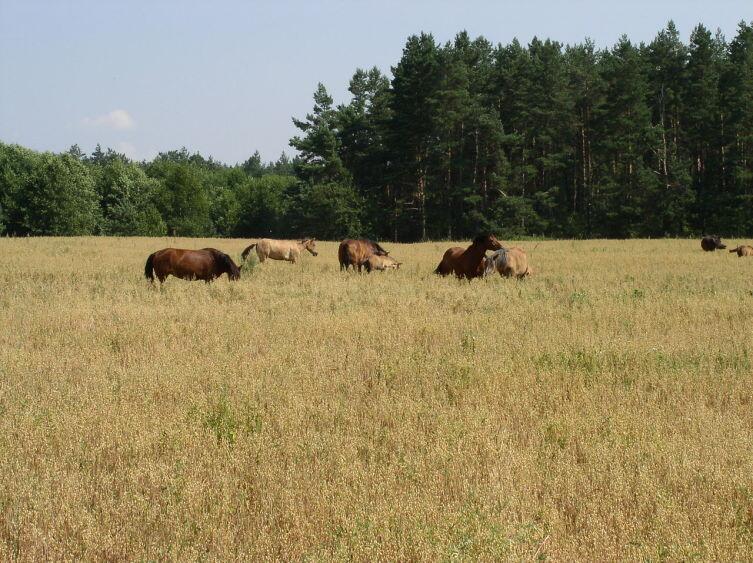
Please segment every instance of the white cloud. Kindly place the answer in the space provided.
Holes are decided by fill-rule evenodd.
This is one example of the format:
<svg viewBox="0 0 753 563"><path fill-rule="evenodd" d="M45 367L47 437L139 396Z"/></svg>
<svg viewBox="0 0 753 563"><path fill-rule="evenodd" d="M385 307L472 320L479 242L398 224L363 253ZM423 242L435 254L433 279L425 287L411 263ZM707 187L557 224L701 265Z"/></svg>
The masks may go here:
<svg viewBox="0 0 753 563"><path fill-rule="evenodd" d="M116 152L124 154L128 158L133 160L137 160L137 153L136 149L134 145L128 142L122 141L124 142L118 142L115 147Z"/></svg>
<svg viewBox="0 0 753 563"><path fill-rule="evenodd" d="M87 117L83 119L83 124L109 128L117 130L124 130L133 129L135 126L135 122L132 116L124 109L116 109L106 114L92 118Z"/></svg>

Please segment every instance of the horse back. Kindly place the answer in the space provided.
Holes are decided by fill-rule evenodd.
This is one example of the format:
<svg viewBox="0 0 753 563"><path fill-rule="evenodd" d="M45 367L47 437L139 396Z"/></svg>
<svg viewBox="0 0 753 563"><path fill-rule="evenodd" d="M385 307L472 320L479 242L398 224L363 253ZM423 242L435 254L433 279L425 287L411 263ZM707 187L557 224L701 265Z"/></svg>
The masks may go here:
<svg viewBox="0 0 753 563"><path fill-rule="evenodd" d="M298 241L269 239L261 239L256 247L267 257L279 260L289 260L295 253L298 247Z"/></svg>
<svg viewBox="0 0 753 563"><path fill-rule="evenodd" d="M184 279L211 279L215 272L215 249L192 250L168 248L156 253L153 261L155 272L162 279L168 275L172 275Z"/></svg>

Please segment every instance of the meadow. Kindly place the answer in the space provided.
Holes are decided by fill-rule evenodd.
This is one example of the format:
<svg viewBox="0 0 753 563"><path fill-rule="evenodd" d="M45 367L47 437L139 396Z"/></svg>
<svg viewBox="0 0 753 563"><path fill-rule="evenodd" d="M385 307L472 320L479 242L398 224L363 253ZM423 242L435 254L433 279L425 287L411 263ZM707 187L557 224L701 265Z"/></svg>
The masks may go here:
<svg viewBox="0 0 753 563"><path fill-rule="evenodd" d="M162 288L149 285L142 275L147 254L164 247L217 247L237 258L249 240L116 238L0 238L0 560L80 559L491 560L501 559L602 560L753 560L753 261L723 252L703 253L697 240L543 241L529 257L536 275L523 281L493 277L468 283L431 274L449 243L383 244L405 264L400 270L359 275L339 272L336 242L318 243L319 257L306 254L298 265L271 261L244 270L240 281L190 282L169 278Z"/></svg>

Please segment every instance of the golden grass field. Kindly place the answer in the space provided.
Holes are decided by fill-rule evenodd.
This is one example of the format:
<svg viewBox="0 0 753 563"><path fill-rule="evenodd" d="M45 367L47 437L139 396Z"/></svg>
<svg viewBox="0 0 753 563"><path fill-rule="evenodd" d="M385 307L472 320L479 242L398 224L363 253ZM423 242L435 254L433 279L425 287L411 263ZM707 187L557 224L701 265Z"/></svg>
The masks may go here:
<svg viewBox="0 0 753 563"><path fill-rule="evenodd" d="M493 277L468 283L431 274L449 243L383 244L406 264L398 271L359 275L339 272L336 243L318 243L319 257L305 256L300 264L266 261L234 284L225 277L210 285L169 278L162 289L150 286L142 275L147 254L164 247L217 247L237 258L248 240L41 238L0 239L0 559L419 560L455 559L648 560L752 560L753 551L753 261L724 252L702 253L698 240L542 241L530 258L537 275L522 282Z"/></svg>

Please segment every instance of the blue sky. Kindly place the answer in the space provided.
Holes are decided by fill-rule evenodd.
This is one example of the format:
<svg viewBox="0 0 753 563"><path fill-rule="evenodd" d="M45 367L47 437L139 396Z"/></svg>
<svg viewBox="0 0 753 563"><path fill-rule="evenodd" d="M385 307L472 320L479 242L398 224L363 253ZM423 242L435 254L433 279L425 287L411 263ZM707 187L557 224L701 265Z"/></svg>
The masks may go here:
<svg viewBox="0 0 753 563"><path fill-rule="evenodd" d="M356 68L376 66L386 72L398 61L407 36L423 31L430 32L443 43L465 28L473 37L482 35L494 43L508 43L516 37L525 44L534 36L575 44L590 36L600 48L612 46L623 33L636 42L649 41L672 18L686 41L694 25L701 23L732 38L741 19L753 19L753 4L748 0L596 1L414 1L205 1L72 1L0 0L0 139L40 150L60 151L77 142L88 153L99 142L139 159L152 158L157 152L182 147L230 163L241 162L258 149L264 160L275 160L283 150L292 153L287 141L295 132L290 117L303 117L310 110L316 82L323 82L337 102L347 101L347 84Z"/></svg>

